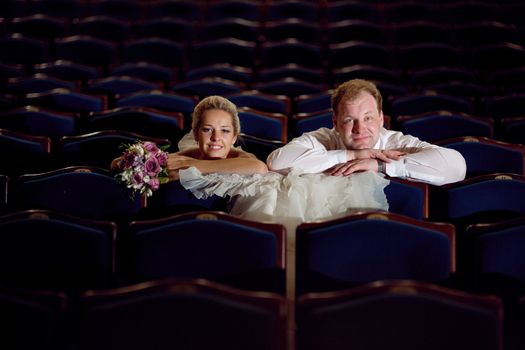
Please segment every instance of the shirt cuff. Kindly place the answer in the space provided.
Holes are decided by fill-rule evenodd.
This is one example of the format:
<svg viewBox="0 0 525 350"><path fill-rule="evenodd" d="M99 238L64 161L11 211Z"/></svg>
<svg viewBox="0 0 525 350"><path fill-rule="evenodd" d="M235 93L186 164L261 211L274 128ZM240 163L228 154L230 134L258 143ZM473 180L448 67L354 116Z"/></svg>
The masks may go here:
<svg viewBox="0 0 525 350"><path fill-rule="evenodd" d="M392 177L397 177L406 178L407 176L405 164L403 159L399 159L401 160L391 160L391 162L387 163L385 161L385 174Z"/></svg>
<svg viewBox="0 0 525 350"><path fill-rule="evenodd" d="M328 151L331 153L335 156L337 160L337 164L345 163L348 161L347 158L347 151L345 150L336 150L334 151Z"/></svg>

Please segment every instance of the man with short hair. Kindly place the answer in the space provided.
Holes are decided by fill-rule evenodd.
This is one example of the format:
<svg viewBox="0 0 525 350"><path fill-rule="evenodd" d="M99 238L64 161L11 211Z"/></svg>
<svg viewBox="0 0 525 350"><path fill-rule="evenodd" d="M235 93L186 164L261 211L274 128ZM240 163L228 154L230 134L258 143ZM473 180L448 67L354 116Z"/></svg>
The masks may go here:
<svg viewBox="0 0 525 350"><path fill-rule="evenodd" d="M356 172L369 170L381 172L390 176L439 185L460 181L465 178L466 170L465 158L455 150L437 146L420 140L418 138L395 131L384 129L383 124L382 97L374 83L365 80L353 79L342 84L336 88L332 96L333 122L333 129L323 128L296 137L286 145L274 151L268 156L267 163L271 171L282 171L292 168L298 168L307 173L325 173L336 176L345 176Z"/></svg>

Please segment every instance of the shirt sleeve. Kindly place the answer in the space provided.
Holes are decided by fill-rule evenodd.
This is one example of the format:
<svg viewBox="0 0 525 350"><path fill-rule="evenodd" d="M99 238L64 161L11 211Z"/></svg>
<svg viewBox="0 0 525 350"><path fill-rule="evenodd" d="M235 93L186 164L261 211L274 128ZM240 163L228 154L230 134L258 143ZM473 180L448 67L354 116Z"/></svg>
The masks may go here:
<svg viewBox="0 0 525 350"><path fill-rule="evenodd" d="M291 168L299 169L305 173L320 173L333 166L347 161L346 150L340 149L332 149L328 148L326 143L331 143L329 129L321 129L314 132L306 133L299 137L294 139L284 146L274 151L268 156L267 161L270 170L281 171Z"/></svg>
<svg viewBox="0 0 525 350"><path fill-rule="evenodd" d="M463 180L466 174L466 163L464 158L458 151L430 144L410 135L404 135L399 132L388 131L381 134L381 143L380 147L384 149L397 149L408 153L399 160L386 163L386 174L393 177L399 177L411 180L423 182L434 185L442 185Z"/></svg>

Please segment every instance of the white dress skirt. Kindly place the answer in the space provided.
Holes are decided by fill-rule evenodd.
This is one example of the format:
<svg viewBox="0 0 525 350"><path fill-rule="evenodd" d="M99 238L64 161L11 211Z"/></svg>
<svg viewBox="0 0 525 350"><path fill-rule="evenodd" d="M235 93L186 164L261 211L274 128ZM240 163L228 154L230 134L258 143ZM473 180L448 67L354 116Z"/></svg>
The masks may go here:
<svg viewBox="0 0 525 350"><path fill-rule="evenodd" d="M335 218L344 215L351 209L361 208L381 210L388 210L388 204L384 189L390 182L381 174L370 171L352 174L351 176L333 176L322 174L302 174L294 170L285 175L275 172L269 172L264 175L257 174L249 175L214 173L202 175L194 166L179 171L180 182L183 187L191 191L198 199L205 199L213 195L230 198L230 214L246 219L256 221L267 221L280 223L286 226L288 232L295 232L298 223Z"/></svg>

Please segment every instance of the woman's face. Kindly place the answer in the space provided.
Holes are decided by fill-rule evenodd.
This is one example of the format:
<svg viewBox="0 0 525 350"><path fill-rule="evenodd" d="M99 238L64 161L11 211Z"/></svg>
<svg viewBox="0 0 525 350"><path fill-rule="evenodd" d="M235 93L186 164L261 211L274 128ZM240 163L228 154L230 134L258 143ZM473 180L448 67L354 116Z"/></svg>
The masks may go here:
<svg viewBox="0 0 525 350"><path fill-rule="evenodd" d="M200 150L204 159L213 159L226 158L237 138L232 122L232 116L226 111L216 109L212 109L204 112L198 132L198 142Z"/></svg>

